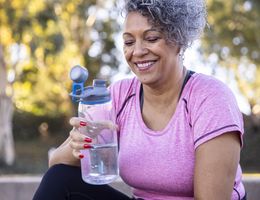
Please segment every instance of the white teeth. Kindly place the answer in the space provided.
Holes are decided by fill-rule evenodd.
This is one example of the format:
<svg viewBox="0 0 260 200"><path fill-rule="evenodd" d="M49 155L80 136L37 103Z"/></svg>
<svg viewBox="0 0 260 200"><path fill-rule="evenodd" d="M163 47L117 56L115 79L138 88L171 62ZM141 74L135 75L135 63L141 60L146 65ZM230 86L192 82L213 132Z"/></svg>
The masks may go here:
<svg viewBox="0 0 260 200"><path fill-rule="evenodd" d="M138 63L136 64L138 68L146 68L151 66L154 62L148 62L146 63Z"/></svg>

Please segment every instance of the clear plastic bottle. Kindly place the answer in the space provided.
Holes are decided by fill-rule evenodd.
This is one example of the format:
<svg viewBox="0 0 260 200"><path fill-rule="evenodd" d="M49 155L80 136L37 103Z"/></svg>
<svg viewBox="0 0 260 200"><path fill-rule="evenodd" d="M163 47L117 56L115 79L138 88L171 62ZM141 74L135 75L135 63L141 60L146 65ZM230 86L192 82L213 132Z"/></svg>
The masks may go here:
<svg viewBox="0 0 260 200"><path fill-rule="evenodd" d="M82 178L85 182L96 185L107 184L115 180L118 176L118 155L117 134L115 124L115 120L112 107L112 103L111 96L109 91L106 87L106 83L104 80L96 79L93 82L93 86L89 86L85 88L81 93L76 95L79 99L78 114L81 119L87 123L87 126L81 127L79 131L92 139L92 148L84 150L83 149L81 153L85 156L81 161Z"/></svg>

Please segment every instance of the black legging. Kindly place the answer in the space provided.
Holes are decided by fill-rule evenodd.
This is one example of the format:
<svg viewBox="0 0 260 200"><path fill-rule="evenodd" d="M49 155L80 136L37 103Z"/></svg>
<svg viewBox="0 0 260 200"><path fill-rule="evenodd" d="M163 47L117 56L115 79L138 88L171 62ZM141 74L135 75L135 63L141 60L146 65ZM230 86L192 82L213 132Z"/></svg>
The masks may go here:
<svg viewBox="0 0 260 200"><path fill-rule="evenodd" d="M69 166L63 164L59 164L51 167L46 173L43 177L41 182L35 194L34 195L33 200L104 200L108 199L119 200L130 200L130 198L124 194L113 188L108 185L98 185L98 186L85 183L81 177L81 172L80 167Z"/></svg>
<svg viewBox="0 0 260 200"><path fill-rule="evenodd" d="M33 200L132 200L129 197L108 185L99 185L99 186L88 184L83 181L81 177L81 172L80 167L69 166L63 164L55 165L48 170L44 176L35 194L34 195ZM241 200L246 200L246 195L245 197Z"/></svg>

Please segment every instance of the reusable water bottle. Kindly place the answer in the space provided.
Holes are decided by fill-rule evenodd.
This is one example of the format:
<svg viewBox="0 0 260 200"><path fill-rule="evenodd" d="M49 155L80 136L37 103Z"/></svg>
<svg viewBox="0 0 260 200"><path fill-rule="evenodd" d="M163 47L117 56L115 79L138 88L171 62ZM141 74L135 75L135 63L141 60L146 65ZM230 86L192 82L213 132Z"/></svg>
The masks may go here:
<svg viewBox="0 0 260 200"><path fill-rule="evenodd" d="M81 160L82 179L88 183L98 185L107 184L115 180L118 176L118 155L117 134L115 126L115 120L112 105L112 101L110 93L106 86L105 80L95 79L92 86L84 87L84 83L87 79L88 73L86 69L77 65L71 69L70 76L73 81L72 92L71 96L74 101L79 101L78 110L78 114L82 121L86 122L87 126L83 126L79 128L80 132L93 139L92 140L91 148L84 150L81 153L85 156Z"/></svg>

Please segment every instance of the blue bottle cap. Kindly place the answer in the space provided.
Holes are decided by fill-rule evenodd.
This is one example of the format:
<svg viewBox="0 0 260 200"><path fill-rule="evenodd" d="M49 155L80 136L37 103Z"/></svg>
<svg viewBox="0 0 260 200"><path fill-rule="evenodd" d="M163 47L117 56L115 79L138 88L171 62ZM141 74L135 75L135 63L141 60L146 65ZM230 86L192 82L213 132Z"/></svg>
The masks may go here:
<svg viewBox="0 0 260 200"><path fill-rule="evenodd" d="M80 102L84 104L94 105L95 104L102 104L110 101L111 99L110 91L106 88L106 80L96 79L94 80L93 81L93 86L86 87L81 95L81 97Z"/></svg>
<svg viewBox="0 0 260 200"><path fill-rule="evenodd" d="M88 73L87 69L79 65L73 66L70 72L70 77L73 81L72 88L72 93L69 95L72 97L72 101L75 102L79 101L80 100L80 96L84 90L84 86L85 82L86 81L88 77Z"/></svg>
<svg viewBox="0 0 260 200"><path fill-rule="evenodd" d="M70 77L72 81L73 79L73 82L80 83L84 83L88 78L88 70L85 68L79 65L75 65L71 70L70 73Z"/></svg>

